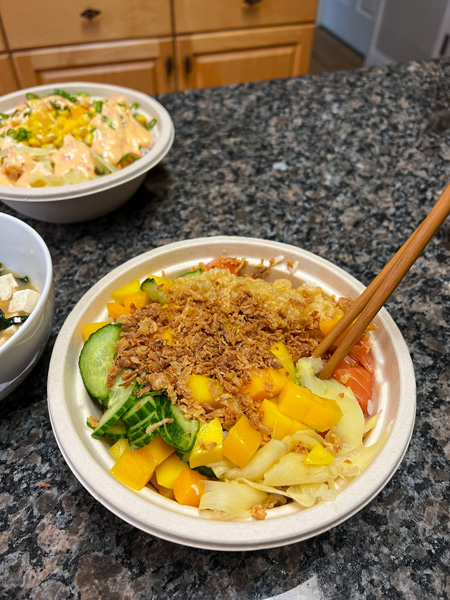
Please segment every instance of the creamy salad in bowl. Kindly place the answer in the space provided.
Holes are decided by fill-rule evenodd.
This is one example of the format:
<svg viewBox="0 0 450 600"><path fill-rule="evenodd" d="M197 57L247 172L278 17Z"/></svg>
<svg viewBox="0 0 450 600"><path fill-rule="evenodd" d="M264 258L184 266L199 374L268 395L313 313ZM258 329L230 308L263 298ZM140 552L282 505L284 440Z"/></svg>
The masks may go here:
<svg viewBox="0 0 450 600"><path fill-rule="evenodd" d="M85 92L71 92L57 89L42 97L30 92L26 93L24 102L8 113L0 113L0 185L14 187L29 187L34 188L81 183L123 169L137 160L152 146L152 129L156 124L156 119L144 115L137 102L131 104L122 97L110 98L96 98Z"/></svg>

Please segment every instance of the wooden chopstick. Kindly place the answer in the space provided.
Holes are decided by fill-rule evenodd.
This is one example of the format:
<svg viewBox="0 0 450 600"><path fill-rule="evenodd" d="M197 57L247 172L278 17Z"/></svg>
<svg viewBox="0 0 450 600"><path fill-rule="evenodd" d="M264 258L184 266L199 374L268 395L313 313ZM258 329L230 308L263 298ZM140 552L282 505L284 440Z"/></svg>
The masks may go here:
<svg viewBox="0 0 450 600"><path fill-rule="evenodd" d="M405 243L344 315L330 333L326 336L315 350L313 356L318 357L323 355L343 332L357 319L335 351L319 376L322 379L328 379L345 357L406 274L446 218L450 213L450 186L449 184L429 214Z"/></svg>

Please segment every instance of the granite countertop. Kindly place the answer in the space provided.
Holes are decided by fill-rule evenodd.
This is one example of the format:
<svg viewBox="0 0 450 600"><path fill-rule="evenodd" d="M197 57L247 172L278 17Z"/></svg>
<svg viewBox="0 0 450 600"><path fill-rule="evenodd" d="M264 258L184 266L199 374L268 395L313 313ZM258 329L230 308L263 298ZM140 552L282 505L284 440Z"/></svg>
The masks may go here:
<svg viewBox="0 0 450 600"><path fill-rule="evenodd" d="M177 132L174 146L161 165L155 168L132 200L112 214L91 222L69 225L47 224L23 218L42 235L52 254L56 295L56 311L51 336L43 356L26 381L3 402L0 420L1 473L0 598L65 599L267 599L290 592L288 598L308 599L447 599L450 587L450 556L448 541L450 438L449 434L450 350L450 219L444 224L386 305L408 344L417 379L417 419L410 446L398 471L377 497L352 518L313 539L285 547L247 552L216 552L185 547L141 533L109 512L82 487L66 464L55 442L47 412L46 379L51 352L58 332L76 302L100 278L125 261L145 251L170 242L203 236L236 235L264 238L297 245L328 259L367 285L430 210L449 180L450 131L438 125L439 112L450 109L450 60L406 64L159 96L171 115ZM16 214L2 204L1 211Z"/></svg>

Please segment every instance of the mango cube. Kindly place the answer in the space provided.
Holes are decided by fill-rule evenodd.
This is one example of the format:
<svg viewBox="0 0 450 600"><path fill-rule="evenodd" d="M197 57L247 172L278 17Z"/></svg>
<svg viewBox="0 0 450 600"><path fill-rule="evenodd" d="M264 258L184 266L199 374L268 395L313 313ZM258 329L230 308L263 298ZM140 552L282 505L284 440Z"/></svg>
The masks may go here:
<svg viewBox="0 0 450 600"><path fill-rule="evenodd" d="M189 464L192 469L201 466L207 465L221 460L223 456L223 432L220 420L216 417L210 422L202 425L198 433L196 441L190 455Z"/></svg>
<svg viewBox="0 0 450 600"><path fill-rule="evenodd" d="M276 403L272 400L264 399L260 405L260 409L263 415L261 421L263 425L272 429L271 435L272 439L282 440L286 435L291 435L300 429L308 429L308 427L300 422L287 416L280 411Z"/></svg>
<svg viewBox="0 0 450 600"><path fill-rule="evenodd" d="M298 420L312 428L322 432L327 430L337 424L343 414L339 406L335 400L325 398L318 396L305 387L297 385L293 381L289 380L278 396L278 407L281 412L294 419Z"/></svg>
<svg viewBox="0 0 450 600"><path fill-rule="evenodd" d="M110 324L109 320L108 322L86 323L88 324L83 325L82 329L83 335L85 341L96 331L104 326L108 324Z"/></svg>
<svg viewBox="0 0 450 600"><path fill-rule="evenodd" d="M188 379L187 384L188 388L191 390L193 401L202 404L208 404L212 407L219 407L220 403L214 398L222 391L219 383L215 380L206 376L202 375L191 374Z"/></svg>
<svg viewBox="0 0 450 600"><path fill-rule="evenodd" d="M129 283L123 286L111 294L112 299L118 303L123 305L124 299L125 297L140 291L140 283L139 279Z"/></svg>
<svg viewBox="0 0 450 600"><path fill-rule="evenodd" d="M173 489L175 481L184 469L188 468L187 462L182 461L177 455L173 454L155 468L156 478L158 485L169 489Z"/></svg>
<svg viewBox="0 0 450 600"><path fill-rule="evenodd" d="M116 460L125 452L125 450L129 449L129 444L127 439L125 438L120 438L111 446L109 450L110 452Z"/></svg>
<svg viewBox="0 0 450 600"><path fill-rule="evenodd" d="M223 442L223 456L228 459L240 468L243 468L249 461L258 449L262 440L262 436L260 432L254 428L247 417L244 414L229 431Z"/></svg>
<svg viewBox="0 0 450 600"><path fill-rule="evenodd" d="M318 442L312 449L305 458L303 464L307 465L316 466L322 466L331 464L336 458L329 452Z"/></svg>
<svg viewBox="0 0 450 600"><path fill-rule="evenodd" d="M282 366L288 373L290 378L294 381L296 376L296 371L293 359L286 345L282 342L278 342L273 344L270 349Z"/></svg>
<svg viewBox="0 0 450 600"><path fill-rule="evenodd" d="M156 466L156 461L148 449L148 445L141 448L132 450L128 447L119 457L109 472L123 483L136 490L141 490L148 482L152 476Z"/></svg>
<svg viewBox="0 0 450 600"><path fill-rule="evenodd" d="M244 386L243 391L244 393L248 393L253 400L260 401L267 398L271 398L277 396L289 379L288 373L283 369L263 368L265 369L257 369L250 371L250 381Z"/></svg>

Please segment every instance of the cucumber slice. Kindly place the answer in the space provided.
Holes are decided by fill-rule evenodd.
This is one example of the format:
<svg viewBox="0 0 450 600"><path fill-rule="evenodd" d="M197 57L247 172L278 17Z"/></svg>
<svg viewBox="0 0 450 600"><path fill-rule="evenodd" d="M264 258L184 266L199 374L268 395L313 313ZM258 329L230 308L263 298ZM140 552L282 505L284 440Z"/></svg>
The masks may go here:
<svg viewBox="0 0 450 600"><path fill-rule="evenodd" d="M195 442L200 425L199 421L194 419L187 419L182 411L168 400L161 408L159 415L160 419L169 418L173 419L172 423L167 423L161 426L160 431L161 435L165 441L179 451L184 452L189 452L192 448Z"/></svg>
<svg viewBox="0 0 450 600"><path fill-rule="evenodd" d="M201 272L203 272L201 268L198 269L193 271L190 271L178 276L177 278L180 277L197 276L197 277L203 273Z"/></svg>
<svg viewBox="0 0 450 600"><path fill-rule="evenodd" d="M167 304L168 300L167 296L163 290L161 289L153 278L148 278L141 284L140 289L146 293L152 301L158 302L161 304Z"/></svg>
<svg viewBox="0 0 450 600"><path fill-rule="evenodd" d="M102 437L112 439L121 439L127 437L127 433L125 424L120 420L113 425L108 429Z"/></svg>
<svg viewBox="0 0 450 600"><path fill-rule="evenodd" d="M157 434L160 428L158 428L147 434L146 429L153 424L159 422L159 409L161 402L161 397L157 395L149 394L147 396L147 402L136 411L132 412L133 409L130 410L131 415L127 414L126 418L134 418L138 412L142 411L143 416L139 421L128 427L127 432L128 441L131 449L139 448L147 445Z"/></svg>
<svg viewBox="0 0 450 600"><path fill-rule="evenodd" d="M101 401L107 400L110 392L107 386L107 376L110 367L113 363L116 355L115 346L120 337L121 328L121 324L108 324L98 330L92 334L85 343L80 354L79 361L79 366L84 385L91 396Z"/></svg>
<svg viewBox="0 0 450 600"><path fill-rule="evenodd" d="M156 392L152 392L141 397L132 408L123 415L122 419L128 429L138 424L149 416L151 415L155 415L158 403L159 403L159 394Z"/></svg>
<svg viewBox="0 0 450 600"><path fill-rule="evenodd" d="M123 376L119 375L111 389L109 398L108 407L92 434L93 438L97 439L105 436L107 432L137 401L137 399L134 393L135 386L133 385L126 387L121 386Z"/></svg>

